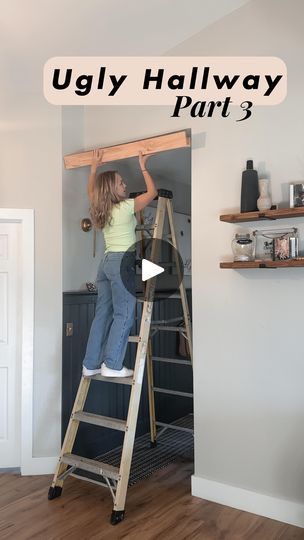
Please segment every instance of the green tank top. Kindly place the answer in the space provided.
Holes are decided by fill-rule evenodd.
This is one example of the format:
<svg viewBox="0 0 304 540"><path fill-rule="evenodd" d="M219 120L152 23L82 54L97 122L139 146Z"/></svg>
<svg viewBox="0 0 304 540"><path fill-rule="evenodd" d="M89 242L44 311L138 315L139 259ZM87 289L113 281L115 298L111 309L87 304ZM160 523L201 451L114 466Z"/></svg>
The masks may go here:
<svg viewBox="0 0 304 540"><path fill-rule="evenodd" d="M110 225L106 225L103 229L105 244L105 252L123 252L128 250L136 241L135 226L136 228L137 222L134 212L134 199L126 199L113 206L112 213L112 217Z"/></svg>

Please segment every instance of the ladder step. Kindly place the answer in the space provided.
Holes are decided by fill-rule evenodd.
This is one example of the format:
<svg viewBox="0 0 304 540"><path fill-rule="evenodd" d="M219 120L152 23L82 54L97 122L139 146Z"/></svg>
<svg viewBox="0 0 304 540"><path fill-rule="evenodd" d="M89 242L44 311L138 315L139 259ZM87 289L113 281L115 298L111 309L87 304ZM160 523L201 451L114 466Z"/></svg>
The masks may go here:
<svg viewBox="0 0 304 540"><path fill-rule="evenodd" d="M133 377L104 377L101 375L95 375L89 378L100 381L114 383L118 384L131 385L133 384Z"/></svg>
<svg viewBox="0 0 304 540"><path fill-rule="evenodd" d="M191 428L184 427L172 424L165 423L156 421L156 425L162 427L164 427L180 431L188 432L193 434L194 432L195 431Z"/></svg>
<svg viewBox="0 0 304 540"><path fill-rule="evenodd" d="M61 461L64 463L78 468L84 470L110 478L117 480L119 479L119 469L110 465L94 460L73 454L67 453L62 456Z"/></svg>
<svg viewBox="0 0 304 540"><path fill-rule="evenodd" d="M150 230L152 230L156 228L154 224L149 224L151 225L140 225L136 226L135 231Z"/></svg>
<svg viewBox="0 0 304 540"><path fill-rule="evenodd" d="M188 397L193 398L193 393L189 393L178 391L167 389L155 387L153 387L153 389L155 392L168 394L181 396L184 397Z"/></svg>
<svg viewBox="0 0 304 540"><path fill-rule="evenodd" d="M156 200L159 198L157 197L163 197L171 199L173 199L173 194L171 190L168 190L164 188L159 188L158 190L157 188L158 195L153 199ZM131 192L129 195L130 198L134 198L138 196L139 195L146 193L146 191L138 191L136 192Z"/></svg>
<svg viewBox="0 0 304 540"><path fill-rule="evenodd" d="M175 326L157 325L151 324L151 329L153 329L163 331L183 332L186 332L186 328L182 326Z"/></svg>
<svg viewBox="0 0 304 540"><path fill-rule="evenodd" d="M81 422L87 423L91 424L121 431L126 431L126 421L119 419L105 416L97 415L92 413L81 411L76 411L72 416L72 418Z"/></svg>
<svg viewBox="0 0 304 540"><path fill-rule="evenodd" d="M139 342L140 340L140 336L139 336L131 335L133 336L129 336L128 341L129 342Z"/></svg>
<svg viewBox="0 0 304 540"><path fill-rule="evenodd" d="M163 299L161 298L168 299L181 299L181 295L178 293L168 296L168 293L157 293L155 294L154 295L154 299ZM143 302L146 300L142 297L137 297L137 301L139 302Z"/></svg>
<svg viewBox="0 0 304 540"><path fill-rule="evenodd" d="M152 356L152 361L158 362L162 362L176 364L193 366L192 365L190 360L176 359L169 358L163 357L156 357Z"/></svg>

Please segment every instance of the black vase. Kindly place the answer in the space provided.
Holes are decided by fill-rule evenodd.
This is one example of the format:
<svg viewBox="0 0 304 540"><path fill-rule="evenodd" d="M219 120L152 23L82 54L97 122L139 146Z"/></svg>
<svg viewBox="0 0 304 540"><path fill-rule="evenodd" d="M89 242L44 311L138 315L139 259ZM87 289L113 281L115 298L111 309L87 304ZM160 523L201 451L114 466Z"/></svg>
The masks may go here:
<svg viewBox="0 0 304 540"><path fill-rule="evenodd" d="M257 171L253 169L253 161L248 159L246 169L242 174L241 199L241 213L248 212L257 211L257 200L259 196L258 176Z"/></svg>

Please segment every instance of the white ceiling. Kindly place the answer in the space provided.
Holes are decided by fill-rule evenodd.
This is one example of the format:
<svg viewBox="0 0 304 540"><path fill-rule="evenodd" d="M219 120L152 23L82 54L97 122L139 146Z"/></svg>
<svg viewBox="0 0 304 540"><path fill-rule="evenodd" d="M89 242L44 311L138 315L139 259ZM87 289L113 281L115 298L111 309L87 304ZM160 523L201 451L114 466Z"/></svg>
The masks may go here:
<svg viewBox="0 0 304 540"><path fill-rule="evenodd" d="M83 3L72 0L1 0L0 26L1 44L0 66L2 70L2 91L7 90L23 89L29 91L41 91L42 77L42 67L47 59L53 56L124 56L128 55L153 56L161 55L232 11L245 4L250 0L187 0L100 0L87 0Z"/></svg>

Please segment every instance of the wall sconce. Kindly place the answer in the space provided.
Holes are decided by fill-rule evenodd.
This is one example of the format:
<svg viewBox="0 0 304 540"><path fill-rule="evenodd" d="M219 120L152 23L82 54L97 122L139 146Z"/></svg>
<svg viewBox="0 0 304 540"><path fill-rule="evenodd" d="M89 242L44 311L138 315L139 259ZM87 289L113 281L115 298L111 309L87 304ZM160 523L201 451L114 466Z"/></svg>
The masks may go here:
<svg viewBox="0 0 304 540"><path fill-rule="evenodd" d="M92 222L90 218L83 218L81 221L81 228L84 232L88 232L92 230L93 227ZM93 256L95 259L96 253L96 230L94 227L93 234Z"/></svg>
<svg viewBox="0 0 304 540"><path fill-rule="evenodd" d="M83 218L81 221L81 229L85 232L89 232L92 228L92 222L90 218Z"/></svg>

